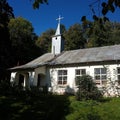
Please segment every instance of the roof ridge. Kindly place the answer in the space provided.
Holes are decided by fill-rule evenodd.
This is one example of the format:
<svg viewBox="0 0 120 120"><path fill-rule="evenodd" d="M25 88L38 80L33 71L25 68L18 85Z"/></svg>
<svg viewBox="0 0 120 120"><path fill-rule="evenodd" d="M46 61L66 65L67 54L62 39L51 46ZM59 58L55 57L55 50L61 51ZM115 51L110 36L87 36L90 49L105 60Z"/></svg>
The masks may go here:
<svg viewBox="0 0 120 120"><path fill-rule="evenodd" d="M105 46L95 47L84 48L80 49L71 50L63 51L66 52L75 51L84 50L95 49L102 48L106 48L111 47L120 46L120 44L116 45L115 43L115 45L111 45L107 46L109 45Z"/></svg>

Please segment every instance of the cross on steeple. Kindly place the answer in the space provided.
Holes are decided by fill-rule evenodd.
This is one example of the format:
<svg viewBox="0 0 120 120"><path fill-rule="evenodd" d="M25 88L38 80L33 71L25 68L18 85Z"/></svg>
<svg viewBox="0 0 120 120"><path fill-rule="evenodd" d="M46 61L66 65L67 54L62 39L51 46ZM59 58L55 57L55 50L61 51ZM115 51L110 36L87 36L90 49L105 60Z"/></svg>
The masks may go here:
<svg viewBox="0 0 120 120"><path fill-rule="evenodd" d="M60 20L64 18L65 17L61 17L59 14L59 17L55 20L58 20L59 25L60 24Z"/></svg>

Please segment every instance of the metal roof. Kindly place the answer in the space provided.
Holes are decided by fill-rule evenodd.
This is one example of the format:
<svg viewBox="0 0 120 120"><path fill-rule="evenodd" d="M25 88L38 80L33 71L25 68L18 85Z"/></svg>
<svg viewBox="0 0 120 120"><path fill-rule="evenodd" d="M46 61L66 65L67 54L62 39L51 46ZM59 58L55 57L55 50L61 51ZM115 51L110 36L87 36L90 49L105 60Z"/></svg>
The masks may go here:
<svg viewBox="0 0 120 120"><path fill-rule="evenodd" d="M84 63L104 61L113 61L120 60L120 45L114 45L112 46L96 47L92 48L82 49L67 51L62 52L62 53L57 56L53 57L55 56L51 53L47 53L28 63L24 65L12 68L11 69L11 70L28 69L33 69L43 65L62 65L69 64Z"/></svg>
<svg viewBox="0 0 120 120"><path fill-rule="evenodd" d="M120 60L120 45L113 45L115 46L110 46L98 47L83 49L76 50L66 51L58 57L57 57L52 61L51 61L53 65L61 64L65 65L63 64L83 63L95 62L104 61L109 61Z"/></svg>
<svg viewBox="0 0 120 120"><path fill-rule="evenodd" d="M33 69L46 64L48 61L54 58L54 55L50 53L47 53L43 55L28 63L24 65L19 66L11 68L9 69L12 70L18 70L29 69Z"/></svg>

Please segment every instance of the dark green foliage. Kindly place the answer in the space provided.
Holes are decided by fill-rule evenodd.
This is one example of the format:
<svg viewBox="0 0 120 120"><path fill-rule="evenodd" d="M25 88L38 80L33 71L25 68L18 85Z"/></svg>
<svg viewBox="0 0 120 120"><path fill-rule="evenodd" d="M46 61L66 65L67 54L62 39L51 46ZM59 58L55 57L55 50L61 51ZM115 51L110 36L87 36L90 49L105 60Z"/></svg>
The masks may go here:
<svg viewBox="0 0 120 120"><path fill-rule="evenodd" d="M85 21L86 20L86 16L82 16L81 21Z"/></svg>
<svg viewBox="0 0 120 120"><path fill-rule="evenodd" d="M101 10L102 11L98 11L101 12L103 16L102 15L101 17L99 12L99 16L98 14L97 16L94 11L94 8L91 8L91 9L93 13L93 19L95 23L97 21L101 29L101 26L104 27L104 23L107 21L109 21L109 17L108 19L107 14L110 10L110 12L114 13L118 6L120 9L120 0L110 0L104 1L106 0L102 1L101 6L99 6L100 5L100 1L99 0L95 2L94 2L90 5L88 6L93 7L93 4L97 3L98 5L99 10L100 8ZM82 22L85 27L86 25L86 21L88 21L86 17L87 16L83 16L81 19ZM101 8L102 6L102 9Z"/></svg>
<svg viewBox="0 0 120 120"><path fill-rule="evenodd" d="M105 46L117 44L120 44L120 42L118 38L120 37L119 30L120 23L116 23L116 22L113 23L108 21L104 22L102 20L102 24L101 25L99 21L94 21L96 22L91 22L91 24L90 26L88 21L87 26L86 24L85 26L83 22L84 31L84 35L86 36L87 42L86 47L96 47ZM106 17L105 19L107 19Z"/></svg>
<svg viewBox="0 0 120 120"><path fill-rule="evenodd" d="M34 0L33 5L34 10L35 9L39 9L39 6L42 4L46 4L44 3L48 4L48 0Z"/></svg>
<svg viewBox="0 0 120 120"><path fill-rule="evenodd" d="M98 21L99 18L95 15L93 15L93 19L96 21Z"/></svg>
<svg viewBox="0 0 120 120"><path fill-rule="evenodd" d="M72 25L68 30L69 31L66 31L64 35L65 39L65 50L73 50L83 48L85 48L86 42L86 40L83 36L82 26L81 25L77 23L77 24Z"/></svg>
<svg viewBox="0 0 120 120"><path fill-rule="evenodd" d="M76 80L76 85L78 86L78 90L76 94L77 101L78 100L91 100L89 99L97 100L101 98L102 96L102 94L98 89L96 85L93 81L92 77L88 75L82 75L84 76L77 77Z"/></svg>
<svg viewBox="0 0 120 120"><path fill-rule="evenodd" d="M25 19L21 18L23 17L17 17L19 18L11 19L8 26L9 28L10 37L13 54L12 56L14 59L14 66L16 66L19 62L19 65L24 64L34 59L40 55L41 55L41 51L40 48L38 48L35 44L35 40L37 39L37 35L33 32L33 28L31 23Z"/></svg>
<svg viewBox="0 0 120 120"><path fill-rule="evenodd" d="M8 21L9 23L10 18L13 18L14 16L12 7L8 4L7 0L0 0L0 28L3 27L7 27Z"/></svg>
<svg viewBox="0 0 120 120"><path fill-rule="evenodd" d="M0 41L0 83L2 80L6 80L9 79L9 74L6 69L8 69L6 68L13 66L11 65L12 63L12 57L11 52L12 52L11 48L11 44L9 36L8 24L11 17L12 18L14 17L13 12L13 11L12 7L10 7L6 0L0 0L0 38L1 36Z"/></svg>
<svg viewBox="0 0 120 120"><path fill-rule="evenodd" d="M40 35L36 41L36 44L40 49L41 47L42 53L43 54L51 51L51 45L52 41L51 40L51 36L55 34L55 30L53 29L51 29L47 30L47 31L42 33L41 36Z"/></svg>
<svg viewBox="0 0 120 120"><path fill-rule="evenodd" d="M120 8L120 1L118 0L108 0L107 2L103 2L102 5L102 14L105 15L106 15L109 11L114 12L117 6L118 7Z"/></svg>

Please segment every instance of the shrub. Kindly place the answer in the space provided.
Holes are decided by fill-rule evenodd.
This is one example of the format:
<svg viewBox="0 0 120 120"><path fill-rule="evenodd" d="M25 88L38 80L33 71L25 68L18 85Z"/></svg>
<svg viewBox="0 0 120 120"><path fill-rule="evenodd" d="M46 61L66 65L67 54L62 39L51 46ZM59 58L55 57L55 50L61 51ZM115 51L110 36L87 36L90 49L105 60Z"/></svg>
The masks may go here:
<svg viewBox="0 0 120 120"><path fill-rule="evenodd" d="M96 100L100 99L102 96L102 94L98 89L91 76L89 75L84 75L76 78L76 83L78 87L78 89L76 93L76 96L77 100L90 100L88 99Z"/></svg>

